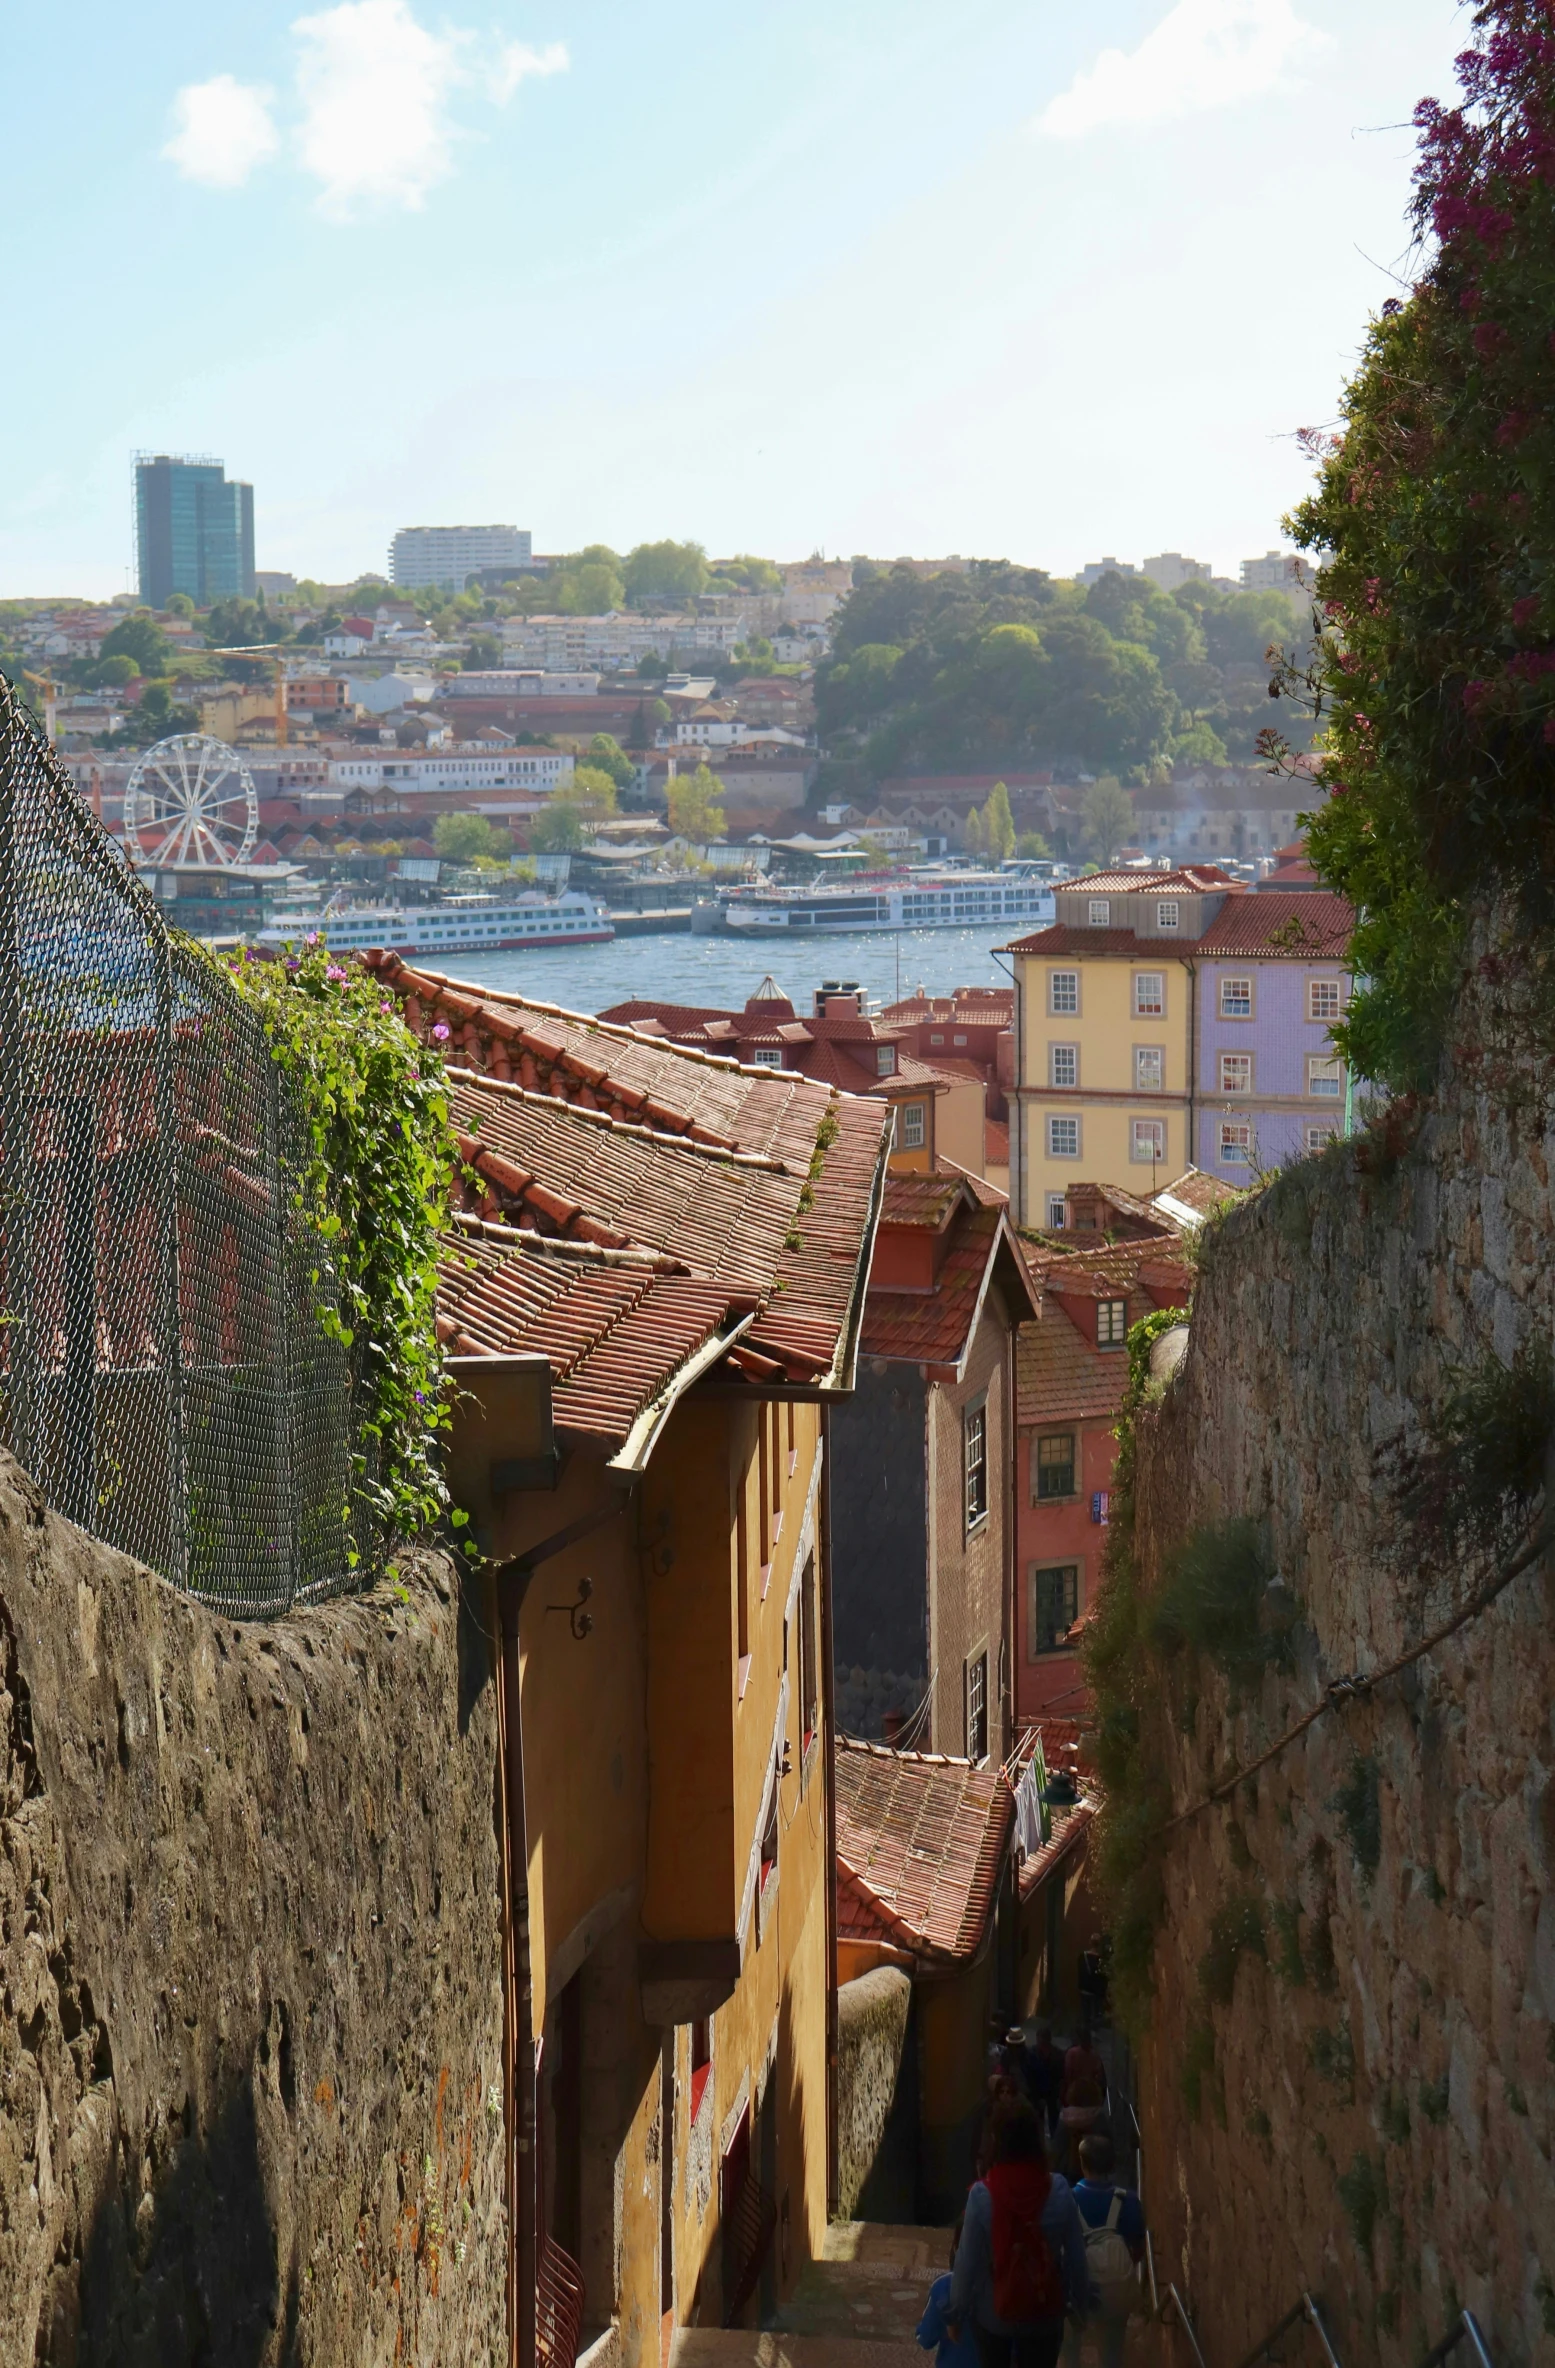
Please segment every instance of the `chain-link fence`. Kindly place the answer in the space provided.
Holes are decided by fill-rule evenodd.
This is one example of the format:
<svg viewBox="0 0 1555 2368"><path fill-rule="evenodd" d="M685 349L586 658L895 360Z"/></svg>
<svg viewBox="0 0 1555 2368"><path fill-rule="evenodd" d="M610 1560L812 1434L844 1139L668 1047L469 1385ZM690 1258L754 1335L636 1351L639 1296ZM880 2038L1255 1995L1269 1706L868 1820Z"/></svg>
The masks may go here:
<svg viewBox="0 0 1555 2368"><path fill-rule="evenodd" d="M171 936L152 897L74 791L4 678L0 676L0 1437L63 1514L230 1615L267 1617L355 1582L373 1564L353 1473L350 1356L319 1322L331 1262L298 1203L303 1123L258 1021L214 964Z"/></svg>

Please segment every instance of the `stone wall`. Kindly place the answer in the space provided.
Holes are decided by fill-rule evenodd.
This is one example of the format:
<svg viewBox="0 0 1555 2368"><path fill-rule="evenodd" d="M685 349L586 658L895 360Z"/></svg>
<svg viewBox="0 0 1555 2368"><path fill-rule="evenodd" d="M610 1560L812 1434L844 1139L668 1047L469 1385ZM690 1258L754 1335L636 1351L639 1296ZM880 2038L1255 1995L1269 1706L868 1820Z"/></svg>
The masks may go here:
<svg viewBox="0 0 1555 2368"><path fill-rule="evenodd" d="M912 1986L905 1970L883 1966L839 1985L837 2009L837 2216L851 2220L875 2171L895 2103L906 2045ZM909 2200L913 2186L909 2159L906 2184Z"/></svg>
<svg viewBox="0 0 1555 2368"><path fill-rule="evenodd" d="M1166 1914L1143 2086L1145 2183L1161 2275L1190 2289L1208 2357L1238 2357L1308 2285L1321 2298L1343 2359L1414 2362L1466 2303L1479 2315L1499 2368L1549 2358L1555 2325L1555 1730L1555 1581L1547 1558L1459 1636L1395 1681L1329 1712L1262 1774L1173 1832L1165 1856ZM1555 1297L1549 1177L1555 1146L1547 1068L1528 1060L1487 1089L1461 1064L1422 1121L1395 1122L1390 1144L1306 1162L1232 1217L1208 1251L1186 1357L1158 1411L1142 1418L1136 1503L1138 1569L1152 1585L1172 1544L1201 1523L1242 1513L1266 1522L1272 1558L1307 1623L1290 1673L1271 1669L1238 1699L1206 1663L1182 1655L1168 1681L1159 1732L1179 1808L1272 1742L1337 1676L1378 1666L1459 1605L1486 1565L1404 1552L1386 1484L1389 1446L1415 1438L1452 1371L1551 1331Z"/></svg>
<svg viewBox="0 0 1555 2368"><path fill-rule="evenodd" d="M264 1628L219 1619L49 1513L16 1465L0 1457L0 2322L5 2361L124 2367L483 2363L504 2357L500 1896L494 1821L495 1707L480 1629L440 1558L406 1558L395 1583Z"/></svg>

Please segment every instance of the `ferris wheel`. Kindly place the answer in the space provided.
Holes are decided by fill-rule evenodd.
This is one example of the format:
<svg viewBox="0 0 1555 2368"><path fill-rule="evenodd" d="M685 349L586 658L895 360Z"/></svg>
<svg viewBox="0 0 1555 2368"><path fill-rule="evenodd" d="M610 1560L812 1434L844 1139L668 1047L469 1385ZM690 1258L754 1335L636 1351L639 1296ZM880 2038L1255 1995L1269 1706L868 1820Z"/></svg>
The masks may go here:
<svg viewBox="0 0 1555 2368"><path fill-rule="evenodd" d="M152 745L138 761L127 783L124 800L124 838L133 860L147 864L229 866L247 861L258 838L258 800L253 778L233 747L201 734L180 734Z"/></svg>

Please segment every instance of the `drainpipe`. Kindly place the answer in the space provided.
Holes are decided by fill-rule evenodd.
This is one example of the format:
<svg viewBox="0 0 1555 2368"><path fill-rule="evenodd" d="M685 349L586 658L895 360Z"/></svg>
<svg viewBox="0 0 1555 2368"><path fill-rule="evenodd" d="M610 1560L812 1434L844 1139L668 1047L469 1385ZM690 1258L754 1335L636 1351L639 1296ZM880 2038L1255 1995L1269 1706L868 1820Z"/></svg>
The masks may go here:
<svg viewBox="0 0 1555 2368"><path fill-rule="evenodd" d="M832 1620L831 1500L830 1408L823 1403L820 1410L822 1458L820 1524L822 1550L818 1558L820 1624L820 1679L822 1688L826 1786L825 1846L827 1857L824 1880L826 1969L825 1985L826 2007L826 2184L828 2224L836 2215L838 2200L838 2058L836 1824L835 1756L835 1695Z"/></svg>
<svg viewBox="0 0 1555 2368"><path fill-rule="evenodd" d="M509 1944L508 2189L510 2238L508 2312L510 2368L536 2368L536 2302L538 2281L540 2197L535 2183L537 2103L536 2097L526 1809L521 1693L520 1618L529 1583L538 1567L593 1530L618 1517L630 1500L630 1492L561 1528L495 1569L501 1678L501 1740L506 1827Z"/></svg>
<svg viewBox="0 0 1555 2368"><path fill-rule="evenodd" d="M1190 959L1185 963L1189 985L1188 1034L1188 1166L1197 1166L1196 1104L1197 1096L1198 966Z"/></svg>

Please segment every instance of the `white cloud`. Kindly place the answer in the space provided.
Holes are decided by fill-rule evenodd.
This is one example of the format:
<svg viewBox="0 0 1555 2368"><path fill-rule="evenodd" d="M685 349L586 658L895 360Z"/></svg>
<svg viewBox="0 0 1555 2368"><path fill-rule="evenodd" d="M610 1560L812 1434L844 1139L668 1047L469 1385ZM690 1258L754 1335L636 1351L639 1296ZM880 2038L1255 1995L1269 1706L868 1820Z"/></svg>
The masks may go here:
<svg viewBox="0 0 1555 2368"><path fill-rule="evenodd" d="M1180 0L1133 51L1106 50L1048 105L1036 123L1039 131L1058 138L1076 138L1103 126L1156 122L1253 98L1273 88L1293 61L1327 44L1329 37L1298 17L1291 0Z"/></svg>
<svg viewBox="0 0 1555 2368"><path fill-rule="evenodd" d="M343 5L295 21L292 30L298 41L297 88L303 111L297 144L300 163L320 182L322 210L340 219L364 205L391 204L417 211L430 188L451 172L454 133L446 101L462 76L459 35L433 35L417 22L405 0L345 0Z"/></svg>
<svg viewBox="0 0 1555 2368"><path fill-rule="evenodd" d="M235 188L245 182L252 170L275 152L279 142L270 112L271 93L266 87L242 84L226 73L180 89L174 100L175 131L161 152L187 178L214 188Z"/></svg>
<svg viewBox="0 0 1555 2368"><path fill-rule="evenodd" d="M490 80L490 94L498 104L506 104L524 79L544 78L567 69L570 61L565 43L553 42L540 49L521 43L506 44L499 53Z"/></svg>

